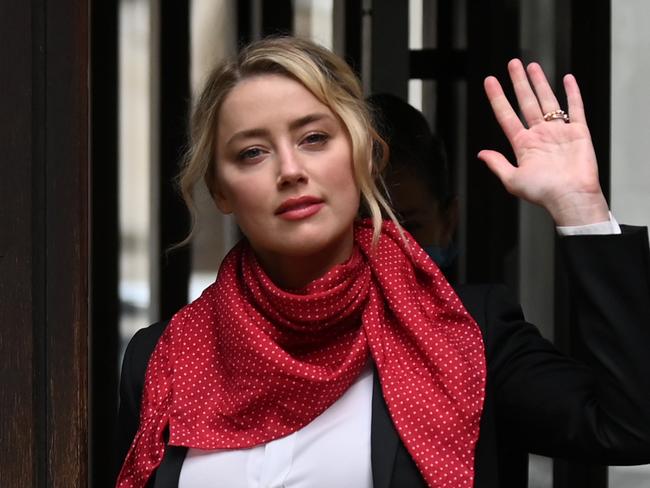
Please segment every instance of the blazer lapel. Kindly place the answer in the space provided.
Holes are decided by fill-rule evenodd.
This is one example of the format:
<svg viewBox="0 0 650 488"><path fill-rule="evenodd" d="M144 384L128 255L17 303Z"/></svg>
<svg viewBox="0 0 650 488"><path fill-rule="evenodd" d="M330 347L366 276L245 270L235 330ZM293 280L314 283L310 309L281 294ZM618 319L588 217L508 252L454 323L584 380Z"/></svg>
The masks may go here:
<svg viewBox="0 0 650 488"><path fill-rule="evenodd" d="M393 469L399 438L391 419L382 392L377 370L375 368L373 376L372 410L371 429L371 462L374 488L388 488L392 477Z"/></svg>
<svg viewBox="0 0 650 488"><path fill-rule="evenodd" d="M162 461L156 472L153 488L178 488L178 486L182 465L188 449L187 447L166 445L165 453Z"/></svg>

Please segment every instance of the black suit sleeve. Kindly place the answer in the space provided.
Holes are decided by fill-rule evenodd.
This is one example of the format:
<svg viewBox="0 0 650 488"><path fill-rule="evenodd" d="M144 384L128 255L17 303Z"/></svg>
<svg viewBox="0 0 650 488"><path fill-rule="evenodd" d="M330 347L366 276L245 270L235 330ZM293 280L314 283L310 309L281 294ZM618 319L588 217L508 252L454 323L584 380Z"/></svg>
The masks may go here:
<svg viewBox="0 0 650 488"><path fill-rule="evenodd" d="M497 404L498 428L509 440L534 453L603 464L641 464L650 462L650 270L646 229L627 229L622 236L576 236L561 239L569 278L574 320L574 331L585 352L581 362L565 356L541 336L536 328L525 322L519 306L503 288L493 288L486 299L485 310L488 327L486 338L490 379Z"/></svg>
<svg viewBox="0 0 650 488"><path fill-rule="evenodd" d="M117 435L118 445L118 464L116 472L116 477L129 449L139 425L140 406L146 369L150 357L168 322L160 322L140 330L133 336L126 349L122 365L120 384L120 401L118 415Z"/></svg>

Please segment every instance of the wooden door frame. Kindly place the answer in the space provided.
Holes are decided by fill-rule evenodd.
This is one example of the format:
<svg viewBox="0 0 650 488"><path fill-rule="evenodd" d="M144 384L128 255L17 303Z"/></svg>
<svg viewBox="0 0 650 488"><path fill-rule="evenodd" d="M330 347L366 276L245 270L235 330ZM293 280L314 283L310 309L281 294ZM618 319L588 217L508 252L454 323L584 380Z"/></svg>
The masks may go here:
<svg viewBox="0 0 650 488"><path fill-rule="evenodd" d="M88 389L88 248L89 114L88 100L89 6L86 0L62 0L55 6L44 0L26 0L22 2L3 2L0 8L0 30L4 38L0 48L3 70L0 80L0 138L4 159L0 167L0 404L0 486L23 487L63 487L87 485L88 461L87 393Z"/></svg>

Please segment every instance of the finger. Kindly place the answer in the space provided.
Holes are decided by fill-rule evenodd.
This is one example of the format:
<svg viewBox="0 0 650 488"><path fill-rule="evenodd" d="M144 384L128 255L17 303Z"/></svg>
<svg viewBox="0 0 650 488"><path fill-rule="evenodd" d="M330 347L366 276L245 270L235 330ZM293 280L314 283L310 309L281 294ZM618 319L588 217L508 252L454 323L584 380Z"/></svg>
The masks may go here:
<svg viewBox="0 0 650 488"><path fill-rule="evenodd" d="M559 103L541 67L538 63L530 63L527 68L527 71L540 104L543 114L544 114L561 109Z"/></svg>
<svg viewBox="0 0 650 488"><path fill-rule="evenodd" d="M484 88L493 111L498 122L511 144L512 144L516 134L525 128L507 99L499 82L494 76L488 76L484 82Z"/></svg>
<svg viewBox="0 0 650 488"><path fill-rule="evenodd" d="M586 119L583 102L578 84L574 76L569 74L564 77L563 81L567 97L569 114L572 122L581 123L586 124Z"/></svg>
<svg viewBox="0 0 650 488"><path fill-rule="evenodd" d="M500 180L507 190L510 186L510 182L516 170L516 168L499 152L491 150L483 150L478 153L478 158L485 162L488 167Z"/></svg>
<svg viewBox="0 0 650 488"><path fill-rule="evenodd" d="M522 113L529 127L535 124L543 121L541 109L537 98L529 82L528 77L522 63L519 59L513 59L508 64L508 69L517 100Z"/></svg>

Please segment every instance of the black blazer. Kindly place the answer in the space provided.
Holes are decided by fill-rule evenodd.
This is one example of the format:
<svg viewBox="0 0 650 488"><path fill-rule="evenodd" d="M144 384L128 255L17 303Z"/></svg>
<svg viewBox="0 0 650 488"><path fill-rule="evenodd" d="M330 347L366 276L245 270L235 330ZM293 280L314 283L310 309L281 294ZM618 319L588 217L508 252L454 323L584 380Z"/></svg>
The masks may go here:
<svg viewBox="0 0 650 488"><path fill-rule="evenodd" d="M577 236L561 238L561 246L569 278L574 316L572 334L584 347L582 363L560 353L525 320L519 306L503 286L457 286L457 293L481 329L485 345L488 370L485 401L476 453L476 488L526 487L527 481L527 452L600 464L650 464L650 270L647 231L643 228L625 228L622 236ZM413 488L426 486L412 459L401 442L389 416L376 373L372 401L371 457L374 488ZM167 323L161 322L139 331L126 349L122 372L118 435L122 460L137 429L141 393L147 361ZM176 488L186 448L169 446L150 486Z"/></svg>

